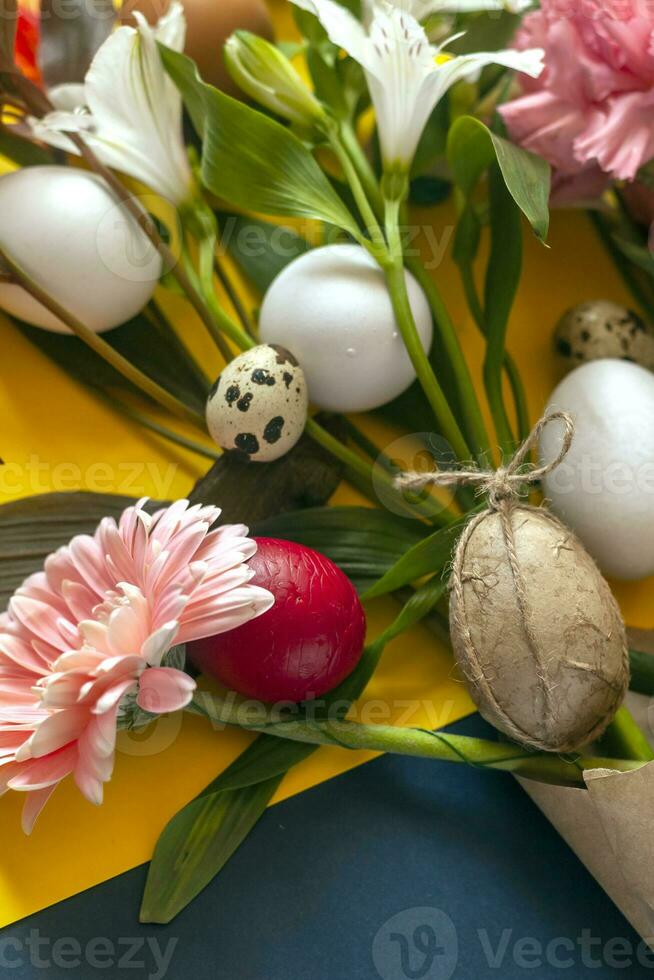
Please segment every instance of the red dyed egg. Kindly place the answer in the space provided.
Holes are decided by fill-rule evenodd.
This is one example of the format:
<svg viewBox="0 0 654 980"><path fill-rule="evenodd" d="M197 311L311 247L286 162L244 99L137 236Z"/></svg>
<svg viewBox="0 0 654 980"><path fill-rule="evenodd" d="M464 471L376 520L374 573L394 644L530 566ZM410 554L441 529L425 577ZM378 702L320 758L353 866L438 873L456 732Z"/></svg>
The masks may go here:
<svg viewBox="0 0 654 980"><path fill-rule="evenodd" d="M248 562L255 571L253 583L269 590L275 597L275 604L263 615L229 632L189 644L188 654L198 668L240 694L266 702L289 701L295 702L318 697L333 689L351 673L361 656L365 637L365 619L362 607L353 585L340 569L326 557L313 550L291 542L259 537L257 554Z"/></svg>

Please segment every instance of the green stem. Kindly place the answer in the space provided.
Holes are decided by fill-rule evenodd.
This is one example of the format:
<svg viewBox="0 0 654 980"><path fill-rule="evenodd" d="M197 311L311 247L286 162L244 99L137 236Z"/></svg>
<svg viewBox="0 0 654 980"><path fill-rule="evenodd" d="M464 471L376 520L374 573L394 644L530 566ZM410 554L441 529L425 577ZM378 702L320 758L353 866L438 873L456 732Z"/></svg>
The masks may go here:
<svg viewBox="0 0 654 980"><path fill-rule="evenodd" d="M345 121L340 128L340 135L342 143L355 169L371 205L378 219L383 221L384 213L384 199L376 175L361 146L351 123Z"/></svg>
<svg viewBox="0 0 654 980"><path fill-rule="evenodd" d="M641 283L638 274L633 265L615 243L613 239L609 228L599 212L589 211L588 216L597 234L631 294L641 309L651 321L654 321L654 296L648 295Z"/></svg>
<svg viewBox="0 0 654 980"><path fill-rule="evenodd" d="M465 428L469 440L476 450L476 455L492 459L491 445L470 371L464 356L451 318L435 282L419 259L406 259L406 265L421 285L429 303L434 320L453 372L459 393Z"/></svg>
<svg viewBox="0 0 654 980"><path fill-rule="evenodd" d="M9 270L14 281L63 323L88 346L118 372L146 395L177 416L193 423L206 432L206 428L203 416L191 409L129 362L101 337L82 323L36 283L4 250L0 250L0 260Z"/></svg>
<svg viewBox="0 0 654 980"><path fill-rule="evenodd" d="M459 460L466 461L471 458L470 450L441 387L436 378L419 336L410 304L406 285L403 250L399 226L399 215L400 201L396 199L386 201L386 226L390 252L390 261L382 265L398 325L406 348L424 392L438 422L442 434L448 441Z"/></svg>
<svg viewBox="0 0 654 980"><path fill-rule="evenodd" d="M393 464L386 454L375 445L347 416L343 416L342 419L348 434L352 440L372 461L384 467L389 472L393 472Z"/></svg>
<svg viewBox="0 0 654 980"><path fill-rule="evenodd" d="M93 390L105 398L108 403L128 417L142 426L173 443L204 457L215 461L220 459L223 453L190 439L156 422L137 410L117 399L112 398L93 386Z"/></svg>
<svg viewBox="0 0 654 980"><path fill-rule="evenodd" d="M528 405L524 387L518 367L510 353L505 350L504 357L504 367L512 392L520 441L524 441L529 435L531 428ZM482 336L486 337L487 331L484 313L475 284L471 266L467 263L460 263L459 268L465 296L472 316Z"/></svg>
<svg viewBox="0 0 654 980"><path fill-rule="evenodd" d="M351 469L370 491L366 490L366 494L373 500L377 500L374 490L373 473L371 465L355 452L347 447L311 418L308 418L305 430L310 437ZM456 514L445 507L435 515L432 508L423 508L420 504L413 506L406 503L394 484L393 478L386 470L380 467L376 472L376 478L397 501L398 506L402 508L409 517L425 517L438 526L444 526L459 518Z"/></svg>
<svg viewBox="0 0 654 980"><path fill-rule="evenodd" d="M376 249L386 252L386 241L382 230L358 175L357 171L343 145L338 132L329 132L329 143L339 162L352 192L367 232Z"/></svg>
<svg viewBox="0 0 654 980"><path fill-rule="evenodd" d="M603 736L600 743L603 752L623 758L628 758L645 762L654 760L654 754L645 736L626 707L622 706L618 711L614 719Z"/></svg>
<svg viewBox="0 0 654 980"><path fill-rule="evenodd" d="M229 338L242 352L254 346L256 342L236 324L221 306L216 295L213 277L214 273L215 251L216 242L214 236L208 236L198 241L199 255L199 272L198 289L208 309L212 326L212 333L216 342L220 348L224 359L228 362L233 359L233 354L225 342L225 337ZM188 251L184 251L184 260L189 276L193 276L194 272Z"/></svg>
<svg viewBox="0 0 654 980"><path fill-rule="evenodd" d="M208 393L212 381L202 369L193 355L172 325L158 303L153 299L144 310L144 314L157 330L166 337L169 343L173 346L188 369L193 374L205 397Z"/></svg>
<svg viewBox="0 0 654 980"><path fill-rule="evenodd" d="M232 701L224 701L206 692L199 692L194 699L191 711L204 716L217 725L231 725L289 740L316 745L336 746L350 750L397 754L502 771L543 782L575 787L584 786L583 771L591 769L606 768L618 771L629 771L639 768L643 763L635 760L582 757L567 758L553 754L533 752L515 745L427 730L386 725L367 725L349 721L308 718L280 720L275 708L267 709L262 703L260 717L253 717L255 708L251 701L240 706Z"/></svg>
<svg viewBox="0 0 654 980"><path fill-rule="evenodd" d="M214 253L214 271L230 302L239 319L240 323L247 335L256 340L256 331L252 322L241 300L237 290L232 283L222 262L218 255Z"/></svg>

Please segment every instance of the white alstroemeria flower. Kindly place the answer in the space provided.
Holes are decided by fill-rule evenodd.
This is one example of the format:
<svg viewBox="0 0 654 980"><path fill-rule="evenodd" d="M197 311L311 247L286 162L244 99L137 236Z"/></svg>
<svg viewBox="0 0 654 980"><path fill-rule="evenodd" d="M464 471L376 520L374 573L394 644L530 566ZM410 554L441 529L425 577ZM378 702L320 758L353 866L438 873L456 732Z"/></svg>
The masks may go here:
<svg viewBox="0 0 654 980"><path fill-rule="evenodd" d="M421 135L434 107L456 82L473 78L487 65L498 64L538 78L544 67L542 49L510 50L454 56L444 54L442 48L431 45L424 29L412 15L388 2L375 3L372 20L367 29L345 8L333 0L292 0L296 5L317 16L332 42L353 57L365 70L375 111L385 169L408 170L415 154Z"/></svg>
<svg viewBox="0 0 654 980"><path fill-rule="evenodd" d="M179 92L165 72L156 43L161 42L177 51L183 51L186 27L182 4L175 2L154 27L150 27L140 13L134 13L138 27L121 26L105 41L96 53L83 84L59 85L49 93L56 110L39 120L31 119L32 130L39 139L70 152L78 152L66 137L65 132L79 132L104 164L135 178L176 205L186 203L193 195L193 179L182 135L182 101Z"/></svg>

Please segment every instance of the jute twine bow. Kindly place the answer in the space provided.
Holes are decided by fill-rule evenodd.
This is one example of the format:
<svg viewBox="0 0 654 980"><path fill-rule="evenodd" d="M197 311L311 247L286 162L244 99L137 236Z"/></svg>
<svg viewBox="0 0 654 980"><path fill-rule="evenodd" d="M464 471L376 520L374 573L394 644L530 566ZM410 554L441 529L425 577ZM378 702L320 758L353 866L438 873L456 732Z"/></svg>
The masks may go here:
<svg viewBox="0 0 654 980"><path fill-rule="evenodd" d="M499 510L504 502L514 502L520 495L520 490L524 485L537 483L556 469L568 454L574 437L574 424L572 418L565 412L553 412L541 418L510 461L496 470L481 470L477 469L446 471L427 473L407 472L396 478L396 485L399 489L417 491L428 486L476 486L478 494L487 496L491 510ZM564 428L563 439L560 451L554 460L542 466L534 467L529 461L530 454L537 444L545 428L554 421L562 421Z"/></svg>

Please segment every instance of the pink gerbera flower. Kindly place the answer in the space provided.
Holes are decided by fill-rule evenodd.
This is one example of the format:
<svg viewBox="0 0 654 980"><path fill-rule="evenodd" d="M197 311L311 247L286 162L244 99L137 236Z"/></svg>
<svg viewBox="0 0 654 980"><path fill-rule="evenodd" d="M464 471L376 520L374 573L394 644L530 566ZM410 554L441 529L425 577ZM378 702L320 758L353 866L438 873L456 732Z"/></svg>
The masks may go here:
<svg viewBox="0 0 654 980"><path fill-rule="evenodd" d="M191 700L196 683L183 671L161 664L172 645L226 632L267 611L275 600L267 590L248 584L253 574L246 562L256 552L256 543L247 537L247 527L229 524L212 529L221 510L180 501L149 516L142 501L124 511L118 523L112 518L103 519L93 536L80 535L47 559L43 571L29 577L11 599L7 612L0 615L0 795L10 789L29 792L23 812L23 829L29 834L38 814L59 782L71 773L84 796L94 804L101 804L104 784L112 775L118 714L130 693L141 708L153 714L180 710Z"/></svg>

